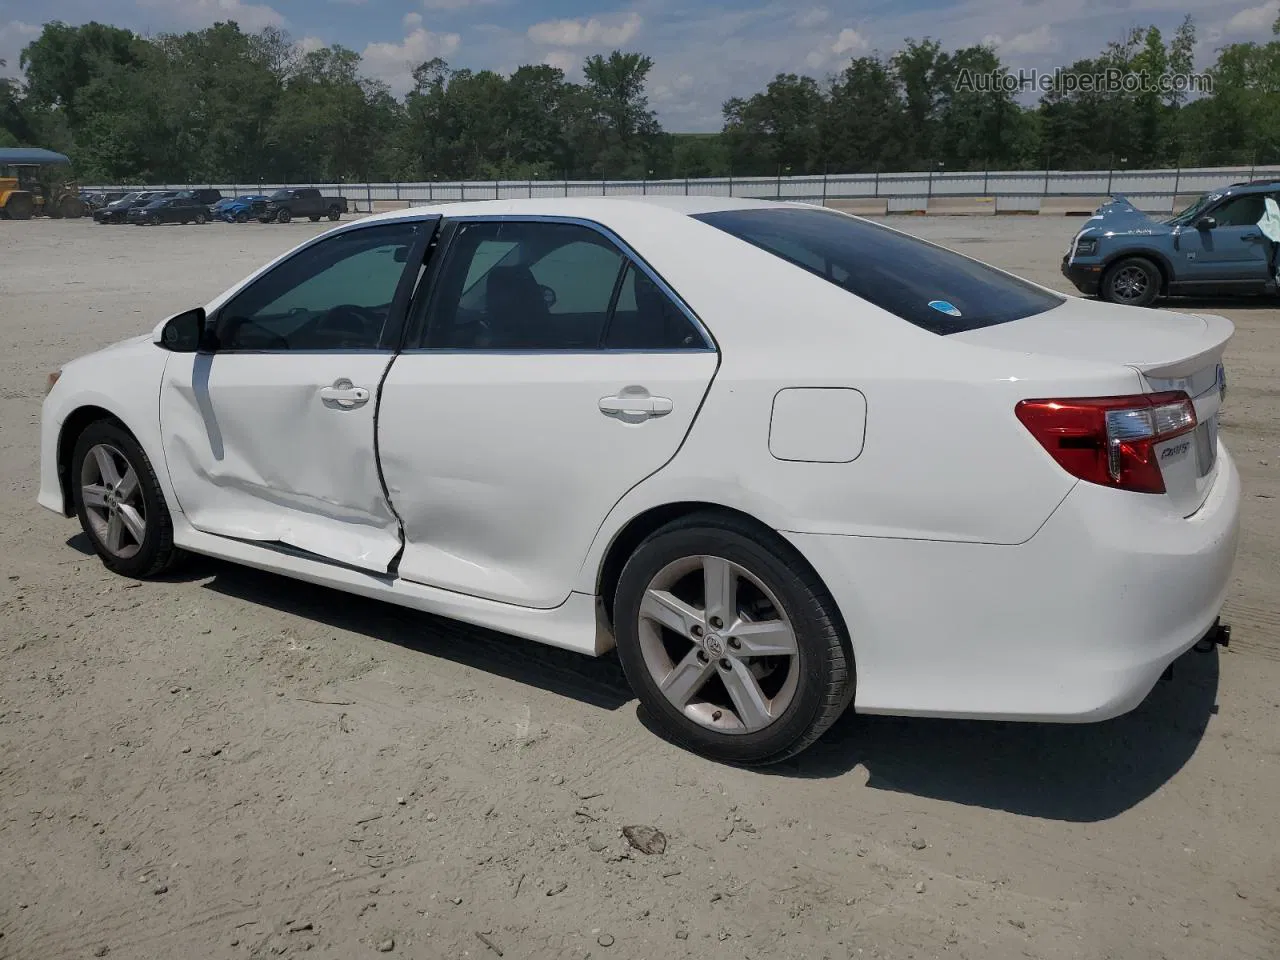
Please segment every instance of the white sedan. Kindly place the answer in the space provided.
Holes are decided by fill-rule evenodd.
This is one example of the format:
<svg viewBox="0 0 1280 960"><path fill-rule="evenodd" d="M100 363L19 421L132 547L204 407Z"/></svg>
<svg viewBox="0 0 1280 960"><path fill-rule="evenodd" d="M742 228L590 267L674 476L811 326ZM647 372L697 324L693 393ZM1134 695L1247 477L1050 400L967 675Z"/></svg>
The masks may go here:
<svg viewBox="0 0 1280 960"><path fill-rule="evenodd" d="M812 744L849 704L864 713L1061 721L1100 721L1136 707L1172 660L1202 639L1221 637L1219 617L1236 548L1240 483L1217 433L1228 320L1099 304L1061 294L882 225L813 206L745 200L632 198L493 201L406 210L342 225L295 248L208 304L161 322L153 332L72 362L53 376L43 411L40 504L79 521L107 567L131 578L157 575L190 550L598 656L616 646L634 693L672 739L718 760L776 762Z"/></svg>

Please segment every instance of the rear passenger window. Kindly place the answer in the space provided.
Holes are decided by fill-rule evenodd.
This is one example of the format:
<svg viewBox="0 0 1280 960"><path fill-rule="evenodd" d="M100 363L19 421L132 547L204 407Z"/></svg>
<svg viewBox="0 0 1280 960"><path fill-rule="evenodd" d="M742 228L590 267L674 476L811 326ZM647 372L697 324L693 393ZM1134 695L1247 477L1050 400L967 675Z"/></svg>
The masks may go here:
<svg viewBox="0 0 1280 960"><path fill-rule="evenodd" d="M685 315L649 277L632 264L628 264L620 290L614 314L609 325L604 345L607 349L624 350L647 350L678 349L704 346L702 339Z"/></svg>
<svg viewBox="0 0 1280 960"><path fill-rule="evenodd" d="M484 221L459 224L450 243L428 311L426 348L477 350L590 351L602 349L656 349L705 348L705 341L680 309L601 232L578 224L538 221Z"/></svg>

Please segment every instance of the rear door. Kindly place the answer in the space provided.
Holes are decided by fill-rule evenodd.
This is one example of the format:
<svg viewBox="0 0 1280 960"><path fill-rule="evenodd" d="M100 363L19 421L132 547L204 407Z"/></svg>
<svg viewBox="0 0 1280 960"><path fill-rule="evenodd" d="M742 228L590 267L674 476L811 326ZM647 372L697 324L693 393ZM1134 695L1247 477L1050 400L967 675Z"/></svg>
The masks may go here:
<svg viewBox="0 0 1280 960"><path fill-rule="evenodd" d="M446 230L447 246L406 350L394 360L383 387L378 428L380 462L392 504L403 523L405 546L397 571L406 580L509 603L548 609L566 600L601 522L628 490L668 463L683 442L716 370L718 353L694 317L641 261L602 230L580 222L522 218L462 219Z"/></svg>

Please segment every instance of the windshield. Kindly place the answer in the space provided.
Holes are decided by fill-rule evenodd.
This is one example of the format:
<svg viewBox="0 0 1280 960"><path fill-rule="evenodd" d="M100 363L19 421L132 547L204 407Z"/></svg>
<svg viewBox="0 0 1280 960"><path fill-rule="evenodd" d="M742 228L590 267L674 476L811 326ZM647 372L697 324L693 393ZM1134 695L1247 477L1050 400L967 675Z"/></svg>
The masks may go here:
<svg viewBox="0 0 1280 960"><path fill-rule="evenodd" d="M1219 198L1220 194L1207 193L1202 195L1182 211L1166 221L1167 224L1186 224L1197 218L1202 211Z"/></svg>
<svg viewBox="0 0 1280 960"><path fill-rule="evenodd" d="M290 198L290 191L286 189L284 190L279 190L273 193L270 197L271 200L286 200Z"/></svg>
<svg viewBox="0 0 1280 960"><path fill-rule="evenodd" d="M1064 302L1063 297L955 252L867 221L822 209L758 208L700 214L693 217L765 250L917 326L942 335L1013 321L1050 310Z"/></svg>

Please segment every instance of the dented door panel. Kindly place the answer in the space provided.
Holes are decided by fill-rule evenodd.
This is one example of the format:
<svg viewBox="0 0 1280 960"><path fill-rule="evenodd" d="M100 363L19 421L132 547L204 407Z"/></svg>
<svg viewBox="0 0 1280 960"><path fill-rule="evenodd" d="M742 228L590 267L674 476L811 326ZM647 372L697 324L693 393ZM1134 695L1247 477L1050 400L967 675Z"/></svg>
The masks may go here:
<svg viewBox="0 0 1280 960"><path fill-rule="evenodd" d="M400 547L399 524L384 495L374 451L374 424L378 386L392 356L389 352L339 353L174 354L167 364L161 394L160 416L166 462L181 509L195 529L216 535L287 545L348 566L384 573Z"/></svg>

